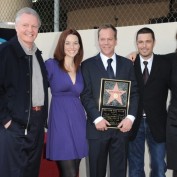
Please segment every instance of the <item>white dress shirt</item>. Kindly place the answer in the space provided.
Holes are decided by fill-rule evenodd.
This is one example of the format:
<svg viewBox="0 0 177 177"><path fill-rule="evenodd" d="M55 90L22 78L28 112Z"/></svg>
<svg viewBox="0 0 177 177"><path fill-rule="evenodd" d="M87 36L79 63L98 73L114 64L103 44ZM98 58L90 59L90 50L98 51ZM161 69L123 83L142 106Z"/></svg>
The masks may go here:
<svg viewBox="0 0 177 177"><path fill-rule="evenodd" d="M143 73L145 66L143 62L146 61L148 62L147 66L149 74L149 76L151 71L153 59L153 56L155 55L151 54L153 55L148 59L144 60L146 59L142 59L144 58L140 55L139 54L140 58L140 64L142 73ZM146 118L146 115L143 109L143 118Z"/></svg>
<svg viewBox="0 0 177 177"><path fill-rule="evenodd" d="M102 60L103 64L105 68L105 70L107 70L107 66L108 66L107 60L111 58L112 59L114 60L111 62L112 69L113 67L114 75L116 75L116 54L114 53L112 57L108 58L108 57L101 53L100 52L100 56ZM104 117L100 116L94 120L94 124L96 124L100 122L103 118ZM133 115L127 115L127 119L128 117L133 123L135 119L135 117Z"/></svg>
<svg viewBox="0 0 177 177"><path fill-rule="evenodd" d="M144 60L141 56L140 54L140 61L141 69L142 73L143 73L145 66L143 62L146 61L148 62L147 67L150 75L153 59L153 55L148 59Z"/></svg>

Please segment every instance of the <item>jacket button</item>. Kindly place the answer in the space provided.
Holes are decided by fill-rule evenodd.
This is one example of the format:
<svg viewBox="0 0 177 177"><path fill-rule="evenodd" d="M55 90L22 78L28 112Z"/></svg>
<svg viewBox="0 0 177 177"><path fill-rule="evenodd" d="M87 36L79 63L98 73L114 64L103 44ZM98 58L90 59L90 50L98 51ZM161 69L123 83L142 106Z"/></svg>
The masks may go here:
<svg viewBox="0 0 177 177"><path fill-rule="evenodd" d="M26 109L25 112L26 114L28 111L28 109Z"/></svg>
<svg viewBox="0 0 177 177"><path fill-rule="evenodd" d="M25 74L28 76L29 76L29 73Z"/></svg>
<svg viewBox="0 0 177 177"><path fill-rule="evenodd" d="M29 90L28 89L27 94L29 94Z"/></svg>

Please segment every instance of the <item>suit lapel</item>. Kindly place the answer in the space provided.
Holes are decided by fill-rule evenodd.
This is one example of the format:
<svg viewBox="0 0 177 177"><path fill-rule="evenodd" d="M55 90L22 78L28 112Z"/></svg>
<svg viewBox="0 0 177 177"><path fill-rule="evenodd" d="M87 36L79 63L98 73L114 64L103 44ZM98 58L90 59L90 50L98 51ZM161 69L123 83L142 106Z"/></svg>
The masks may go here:
<svg viewBox="0 0 177 177"><path fill-rule="evenodd" d="M122 60L125 60L121 58L123 57L122 56L116 55L116 78L119 79L121 74L123 73L123 69L122 71L123 68L121 67L122 65Z"/></svg>
<svg viewBox="0 0 177 177"><path fill-rule="evenodd" d="M134 66L137 79L141 86L142 84L144 86L143 74L141 68L140 60L139 55L138 55L135 61Z"/></svg>
<svg viewBox="0 0 177 177"><path fill-rule="evenodd" d="M125 71L124 67L121 66L124 66L123 61L124 59L125 61L125 58L119 55L116 55L116 79L119 79L121 77L122 79L122 75Z"/></svg>
<svg viewBox="0 0 177 177"><path fill-rule="evenodd" d="M117 54L116 56L116 78L119 78L120 73L120 69L119 66L121 66L121 61L118 56Z"/></svg>
<svg viewBox="0 0 177 177"><path fill-rule="evenodd" d="M158 60L156 55L154 55L154 56L151 69L150 75L148 79L147 84L153 80L156 76L158 71L159 66L158 62L160 61Z"/></svg>

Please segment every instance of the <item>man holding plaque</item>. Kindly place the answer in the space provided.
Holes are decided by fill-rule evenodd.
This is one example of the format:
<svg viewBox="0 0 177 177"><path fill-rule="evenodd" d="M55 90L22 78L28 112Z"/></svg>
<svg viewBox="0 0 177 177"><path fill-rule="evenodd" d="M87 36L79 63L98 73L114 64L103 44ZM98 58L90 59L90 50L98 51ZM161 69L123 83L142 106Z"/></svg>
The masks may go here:
<svg viewBox="0 0 177 177"><path fill-rule="evenodd" d="M134 68L132 62L119 55L115 54L115 48L117 44L117 32L116 28L108 24L106 25L102 25L98 30L98 41L101 52L99 54L87 60L82 63L82 69L85 87L83 92L81 95L81 99L87 114L87 135L89 146L89 157L90 177L102 177L106 176L106 172L107 158L109 153L110 177L126 177L128 136L137 112L138 96L137 89L137 85L134 72Z"/></svg>

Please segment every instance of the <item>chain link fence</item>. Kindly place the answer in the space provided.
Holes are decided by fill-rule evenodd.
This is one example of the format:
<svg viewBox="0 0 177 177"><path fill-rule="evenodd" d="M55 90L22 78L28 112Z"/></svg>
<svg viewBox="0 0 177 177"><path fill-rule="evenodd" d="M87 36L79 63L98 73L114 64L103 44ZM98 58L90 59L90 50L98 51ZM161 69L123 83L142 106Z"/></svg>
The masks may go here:
<svg viewBox="0 0 177 177"><path fill-rule="evenodd" d="M0 24L2 27L2 24L11 25L6 22L14 22L14 18L16 11L25 6L33 7L40 15L42 21L42 25L39 32L45 32L62 31L67 28L74 28L79 30L84 29L93 29L98 28L98 26L104 23L110 23L116 26L127 26L147 24L156 23L160 23L173 22L177 21L177 0L95 0L32 0L1 0Z"/></svg>

